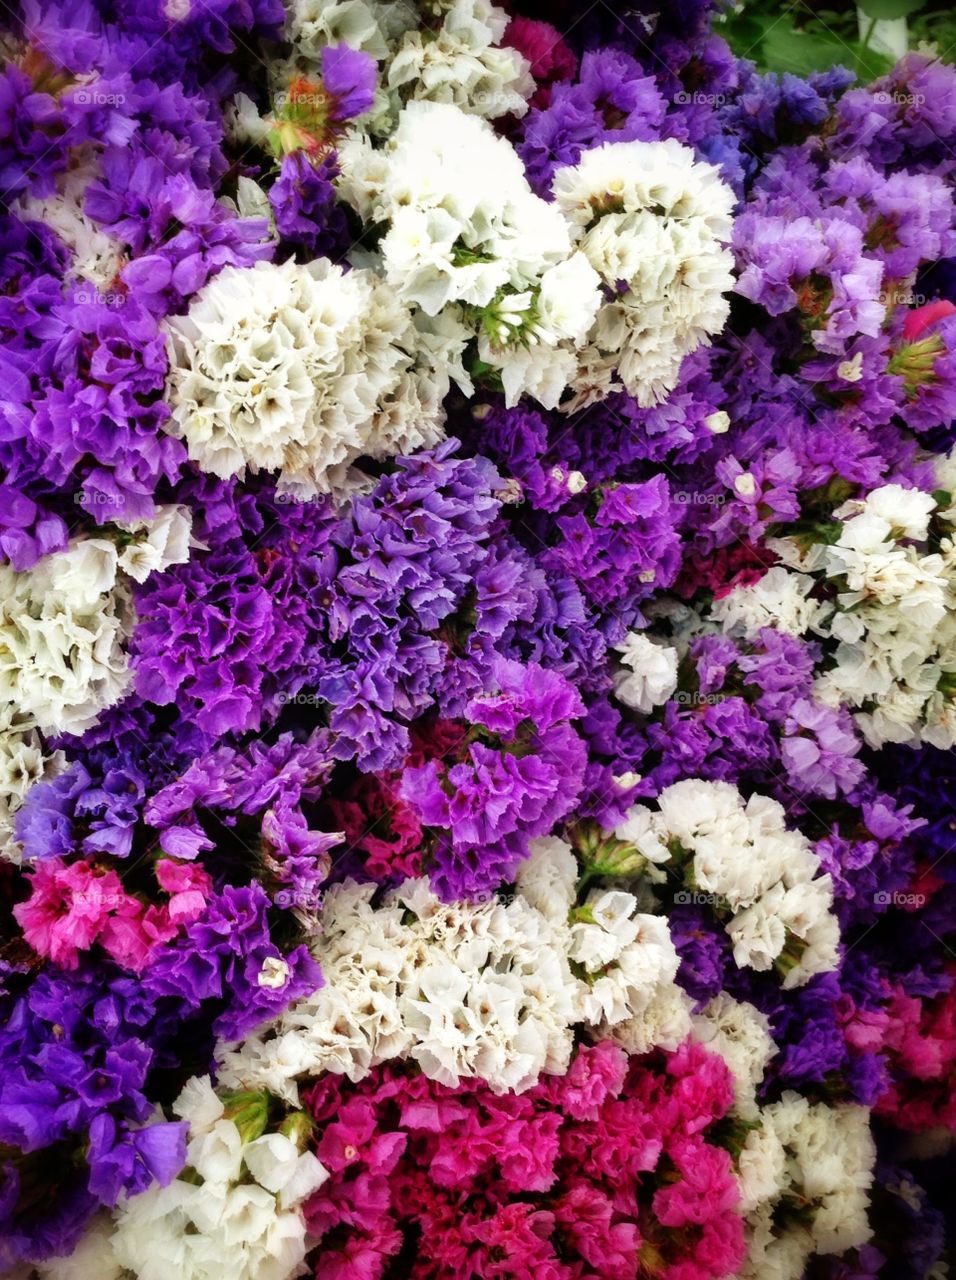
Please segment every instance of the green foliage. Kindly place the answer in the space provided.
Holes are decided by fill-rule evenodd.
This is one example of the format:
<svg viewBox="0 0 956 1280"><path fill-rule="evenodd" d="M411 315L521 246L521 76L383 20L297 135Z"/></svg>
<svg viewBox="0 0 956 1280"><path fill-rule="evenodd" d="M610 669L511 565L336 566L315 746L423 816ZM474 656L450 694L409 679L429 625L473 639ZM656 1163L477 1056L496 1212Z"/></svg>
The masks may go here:
<svg viewBox="0 0 956 1280"><path fill-rule="evenodd" d="M781 5L773 0L744 0L735 6L718 27L737 55L754 61L760 71L789 72L802 76L841 65L852 71L860 83L866 84L888 73L893 60L870 47L859 31L856 5L848 3L832 8L801 0ZM873 21L903 17L908 18L911 48L922 39L936 42L943 57L956 48L956 12L948 1L927 4L927 0L863 0L859 8Z"/></svg>

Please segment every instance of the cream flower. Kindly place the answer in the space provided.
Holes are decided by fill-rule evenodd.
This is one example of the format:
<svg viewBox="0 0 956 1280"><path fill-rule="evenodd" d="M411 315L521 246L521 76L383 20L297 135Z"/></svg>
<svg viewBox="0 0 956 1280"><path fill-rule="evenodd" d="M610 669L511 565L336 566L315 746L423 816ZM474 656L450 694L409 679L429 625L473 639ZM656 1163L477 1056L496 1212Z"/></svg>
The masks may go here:
<svg viewBox="0 0 956 1280"><path fill-rule="evenodd" d="M378 277L363 269L346 272L323 259L302 267L290 260L280 266L261 262L250 268L225 268L197 294L187 315L168 320L170 364L169 389L174 413L166 429L184 440L190 455L203 469L223 478L262 470L279 472L279 488L306 497L343 484L349 466L362 455L381 457L400 448L418 448L440 439L440 400L426 389L435 371L417 366L418 338L411 314Z"/></svg>

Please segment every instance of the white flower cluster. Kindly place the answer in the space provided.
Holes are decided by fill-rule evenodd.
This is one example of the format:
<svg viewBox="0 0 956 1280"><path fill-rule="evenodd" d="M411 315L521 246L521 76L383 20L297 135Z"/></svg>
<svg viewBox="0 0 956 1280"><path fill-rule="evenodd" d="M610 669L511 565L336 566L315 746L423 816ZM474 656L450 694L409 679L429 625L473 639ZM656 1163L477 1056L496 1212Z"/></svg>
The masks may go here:
<svg viewBox="0 0 956 1280"><path fill-rule="evenodd" d="M727 1063L735 1082L735 1104L730 1118L739 1128L740 1139L735 1148L736 1171L749 1242L747 1258L738 1280L800 1280L809 1257L815 1254L838 1254L866 1243L870 1235L867 1213L875 1156L868 1109L860 1106L814 1104L796 1093L786 1092L780 1101L761 1107L755 1097L768 1063L777 1050L765 1014L721 992L693 1018L694 1037Z"/></svg>
<svg viewBox="0 0 956 1280"><path fill-rule="evenodd" d="M755 583L736 586L724 596L714 601L709 614L727 633L739 637L750 638L763 628L770 628L795 636L803 635L828 613L826 607L810 596L817 583L809 574L789 572L784 566L776 565L770 569Z"/></svg>
<svg viewBox="0 0 956 1280"><path fill-rule="evenodd" d="M115 1259L142 1280L168 1280L172 1276L188 1280L283 1280L297 1273L307 1251L306 1225L298 1207L328 1178L328 1172L313 1153L301 1150L291 1137L278 1132L261 1132L249 1141L204 1076L189 1081L172 1109L191 1125L186 1164L202 1181L178 1177L163 1189L157 1186L121 1202L112 1243Z"/></svg>
<svg viewBox="0 0 956 1280"><path fill-rule="evenodd" d="M826 578L837 586L836 609L822 632L836 640L835 664L817 683L823 701L846 703L858 709L857 720L871 747L889 742L928 743L945 749L956 744L956 706L947 687L956 668L956 547L952 537L944 539L941 552L927 554L924 544L936 502L931 495L892 484L873 491L861 502L847 503L834 514L845 523L835 544L811 550Z"/></svg>
<svg viewBox="0 0 956 1280"><path fill-rule="evenodd" d="M630 632L623 644L615 647L621 655L621 664L626 669L616 672L614 680L616 697L627 706L644 714L649 714L653 708L666 702L677 688L679 663L677 649L654 642L642 632Z"/></svg>
<svg viewBox="0 0 956 1280"><path fill-rule="evenodd" d="M869 745L877 748L887 742L933 745L945 749L956 743L956 509L939 510L932 494L890 483L873 490L864 499L848 501L833 513L840 526L831 540L810 543L782 536L767 544L783 561L754 585L736 588L711 608L711 616L729 632L747 637L768 624L794 634L815 636L833 642L815 686L817 695L824 703L850 707ZM942 460L941 488L956 490L956 460ZM944 529L936 551L927 548L931 517Z"/></svg>
<svg viewBox="0 0 956 1280"><path fill-rule="evenodd" d="M461 352L474 339L480 361L499 373L509 405L525 393L553 408L576 373L577 350L591 327L601 301L598 275L572 244L569 225L558 208L533 195L515 150L482 120L451 105L415 101L403 110L394 133L383 148L376 148L368 136L355 136L339 151L343 172L339 190L367 222L388 226L380 245L381 270L396 292L430 319L429 329L441 334L459 384L470 394L471 384L461 365Z"/></svg>
<svg viewBox="0 0 956 1280"><path fill-rule="evenodd" d="M418 27L419 17L413 4L397 4L384 0L293 0L288 6L286 35L299 52L318 63L323 47L345 43L381 61L388 57L391 47L399 42L405 33Z"/></svg>
<svg viewBox="0 0 956 1280"><path fill-rule="evenodd" d="M762 971L776 968L786 989L802 985L814 974L836 968L839 939L838 921L832 911L832 884L829 875L820 875L819 859L802 833L786 829L784 808L769 797L754 795L745 802L738 789L729 783L687 779L664 789L657 800L659 812L635 805L613 834L635 846L649 861L681 876L687 888L678 892L677 901L703 901L724 917L736 964Z"/></svg>
<svg viewBox="0 0 956 1280"><path fill-rule="evenodd" d="M756 1091L763 1079L767 1065L777 1051L767 1016L748 1003L736 1000L725 992L720 992L692 1018L694 1038L724 1059L734 1079L735 1093L734 1112L748 1121L758 1114Z"/></svg>
<svg viewBox="0 0 956 1280"><path fill-rule="evenodd" d="M190 519L184 508L161 508L154 520L125 528L114 542L105 536L75 540L65 551L48 554L28 571L16 572L7 564L0 564L0 711L5 704L19 708L22 728L35 727L48 734L81 733L94 724L99 714L122 698L130 679L124 643L131 633L135 621L127 578L143 581L150 572L188 559Z"/></svg>
<svg viewBox="0 0 956 1280"><path fill-rule="evenodd" d="M373 0L296 0L290 15L289 36L298 59L318 65L323 47L343 42L376 58L381 64L382 87L368 123L374 133L387 132L404 102L419 100L453 104L472 114L491 119L507 115L524 116L535 87L528 62L517 50L500 45L511 17L488 0L452 0L434 6L428 26L423 28L412 4L379 3Z"/></svg>
<svg viewBox="0 0 956 1280"><path fill-rule="evenodd" d="M88 188L99 176L92 158L81 153L57 178L55 193L42 197L23 195L16 203L15 210L21 219L41 221L51 228L71 251L73 258L68 274L73 280L87 282L97 290L107 291L116 280L125 261L123 245L104 231L84 213L83 206ZM91 292L85 300L94 301L96 296Z"/></svg>
<svg viewBox="0 0 956 1280"><path fill-rule="evenodd" d="M696 160L693 151L671 138L663 141L610 143L585 152L576 166L559 169L552 186L557 203L574 227L578 245L613 297L602 306L582 358L582 367L575 383L575 406L601 400L621 384L645 407L661 401L676 384L682 359L722 328L730 309L724 294L733 286L733 256L729 249L733 193L721 180L716 167Z"/></svg>
<svg viewBox="0 0 956 1280"><path fill-rule="evenodd" d="M226 267L196 295L187 314L168 321L170 365L169 388L174 413L166 429L185 441L190 457L205 470L223 478L258 470L279 471L279 488L305 498L342 484L349 466L362 455L377 458L434 444L440 439L440 406L449 384L431 359L424 371L418 367L420 340L409 311L379 277L365 270L344 271L325 259L301 266L290 260L281 265L260 262L249 268Z"/></svg>
<svg viewBox="0 0 956 1280"><path fill-rule="evenodd" d="M437 32L415 30L406 34L388 64L385 79L387 86L402 98L451 103L473 114L491 119L510 114L522 117L535 87L528 62L517 50L499 46L511 19L505 12L485 0L453 0Z"/></svg>
<svg viewBox="0 0 956 1280"><path fill-rule="evenodd" d="M30 788L37 783L53 778L65 769L66 759L61 751L45 754L40 736L29 717L25 717L11 703L0 704L0 857L15 862L20 862L20 847L15 838L15 816Z"/></svg>
<svg viewBox="0 0 956 1280"><path fill-rule="evenodd" d="M415 1061L426 1075L452 1087L463 1078L480 1077L497 1093L529 1088L542 1072L562 1073L571 1059L574 1026L584 1024L599 1038L610 1036L633 1052L676 1047L689 1031L688 1001L673 982L679 962L663 918L636 914L636 900L626 893L593 891L584 906L573 910L578 868L569 846L556 839L541 840L519 875L516 895L505 901L443 903L422 880L407 880L373 908L374 886L346 882L328 891L314 948L326 984L238 1046L219 1046L220 1080L230 1087L265 1088L295 1104L297 1079L333 1070L359 1081L375 1065L396 1057ZM583 969L584 977L573 976L570 960Z"/></svg>
<svg viewBox="0 0 956 1280"><path fill-rule="evenodd" d="M815 1104L795 1093L787 1091L780 1101L760 1109L761 1129L752 1131L741 1155L743 1206L747 1212L749 1248L739 1280L800 1280L811 1255L836 1255L865 1244L872 1234L867 1214L875 1157L869 1110L860 1106ZM790 1216L787 1208L794 1203L800 1206L800 1213Z"/></svg>

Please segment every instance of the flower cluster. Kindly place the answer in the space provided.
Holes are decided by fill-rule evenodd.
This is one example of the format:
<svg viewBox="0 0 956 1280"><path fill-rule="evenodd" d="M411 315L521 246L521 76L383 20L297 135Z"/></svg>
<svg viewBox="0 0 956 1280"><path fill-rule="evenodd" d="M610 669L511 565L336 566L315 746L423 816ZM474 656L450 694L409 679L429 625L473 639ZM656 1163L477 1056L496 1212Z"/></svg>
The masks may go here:
<svg viewBox="0 0 956 1280"><path fill-rule="evenodd" d="M952 1249L945 1211L956 1146L956 212L956 72L924 45L870 85L837 67L807 75L764 73L726 43L756 18L707 0L629 6L533 0L25 0L0 18L0 1060L0 1273L14 1280L393 1280L939 1280Z"/></svg>

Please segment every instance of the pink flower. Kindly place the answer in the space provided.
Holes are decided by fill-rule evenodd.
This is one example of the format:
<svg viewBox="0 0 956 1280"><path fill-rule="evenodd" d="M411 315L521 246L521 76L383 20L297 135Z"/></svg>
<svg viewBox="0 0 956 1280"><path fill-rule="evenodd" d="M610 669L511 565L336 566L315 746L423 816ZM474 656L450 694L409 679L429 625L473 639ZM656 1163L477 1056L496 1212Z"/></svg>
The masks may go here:
<svg viewBox="0 0 956 1280"><path fill-rule="evenodd" d="M729 1153L697 1138L681 1138L673 1141L668 1149L668 1155L679 1173L680 1180L665 1186L656 1192L653 1203L654 1212L660 1222L669 1227L677 1228L692 1224L700 1224L733 1210L739 1200L739 1188L733 1174Z"/></svg>
<svg viewBox="0 0 956 1280"><path fill-rule="evenodd" d="M50 859L36 865L31 877L31 895L27 902L16 905L13 910L28 943L41 955L68 969L77 967L80 953L89 949L103 930L111 910L128 899L117 874L111 871L101 872L84 861L65 866L61 859Z"/></svg>
<svg viewBox="0 0 956 1280"><path fill-rule="evenodd" d="M544 108L550 103L555 83L572 79L577 72L577 58L556 29L548 23L518 16L512 19L505 34L504 43L520 52L531 65L531 73L537 84L537 89L530 101L534 108Z"/></svg>
<svg viewBox="0 0 956 1280"><path fill-rule="evenodd" d="M903 328L903 337L906 342L912 342L918 339L925 330L947 316L956 313L956 305L947 300L939 299L914 309L910 309L905 318Z"/></svg>
<svg viewBox="0 0 956 1280"><path fill-rule="evenodd" d="M201 865L177 862L169 858L163 858L156 864L155 873L160 886L169 894L168 913L170 919L178 924L188 924L202 913L212 888L211 878Z"/></svg>
<svg viewBox="0 0 956 1280"><path fill-rule="evenodd" d="M592 1047L582 1046L566 1074L554 1086L559 1090L563 1106L575 1119L588 1120L596 1119L601 1108L608 1097L616 1097L621 1093L627 1072L628 1059L624 1051L607 1041Z"/></svg>
<svg viewBox="0 0 956 1280"><path fill-rule="evenodd" d="M100 940L102 946L117 963L138 973L145 967L155 947L171 940L177 935L177 927L171 920L167 908L162 906L145 906L136 899L129 897L105 924Z"/></svg>

